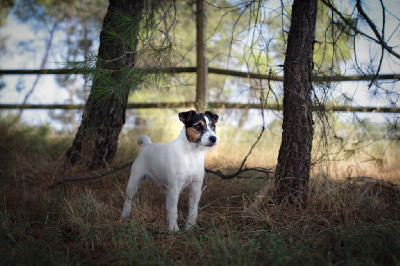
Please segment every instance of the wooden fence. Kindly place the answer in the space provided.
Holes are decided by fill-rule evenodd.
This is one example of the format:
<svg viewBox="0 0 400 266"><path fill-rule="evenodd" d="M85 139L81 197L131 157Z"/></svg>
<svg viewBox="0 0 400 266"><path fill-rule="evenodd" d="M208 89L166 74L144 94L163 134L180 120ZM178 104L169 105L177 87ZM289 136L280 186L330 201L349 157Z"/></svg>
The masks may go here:
<svg viewBox="0 0 400 266"><path fill-rule="evenodd" d="M128 103L127 108L132 109L159 108L197 108L201 105L216 109L259 109L282 110L282 106L278 104L264 104L262 107L261 104L221 102L207 103L205 93L199 96L198 93L206 90L206 88L203 87L196 89L196 101L192 102L166 102L144 103ZM316 109L324 109L330 111L353 112L400 113L400 108L394 107L358 106L345 106L324 105L313 107ZM236 77L276 81L283 82L283 77L264 74L245 72L214 68L206 68L206 74L226 75ZM0 109L63 109L67 110L74 109L82 109L84 105L74 104L0 104ZM72 73L70 69L47 69L25 70L10 70L4 69L0 71L0 75L64 75ZM365 76L314 76L314 81L319 82L332 82L355 81L369 81L375 77L371 75ZM162 69L167 73L175 74L184 73L196 73L196 67L175 67ZM376 80L400 80L400 74L392 74L388 75L377 75ZM73 74L87 74L88 70L74 70Z"/></svg>

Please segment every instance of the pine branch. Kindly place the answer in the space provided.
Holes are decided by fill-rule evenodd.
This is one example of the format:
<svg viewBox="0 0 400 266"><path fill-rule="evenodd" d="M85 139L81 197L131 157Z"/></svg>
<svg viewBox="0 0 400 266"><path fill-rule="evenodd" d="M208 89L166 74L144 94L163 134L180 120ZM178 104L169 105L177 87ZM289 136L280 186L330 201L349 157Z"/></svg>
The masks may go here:
<svg viewBox="0 0 400 266"><path fill-rule="evenodd" d="M114 168L113 168L110 170L101 174L97 173L94 175L89 176L85 177L73 177L64 179L57 182L56 182L49 187L48 186L48 190L62 184L65 184L70 182L74 182L89 181L99 179L109 175L115 173L132 165L133 163L133 161L124 164L121 166Z"/></svg>
<svg viewBox="0 0 400 266"><path fill-rule="evenodd" d="M255 168L244 168L240 169L234 173L232 174L224 174L219 170L214 171L210 169L205 168L206 173L208 173L213 174L218 176L222 179L242 178L255 178L253 177L241 176L242 173L253 171L262 173L266 174L269 179L270 177L270 175L276 173L272 170L271 169L273 168L266 169L268 168L257 167L253 167ZM261 178L266 178L264 177L258 177Z"/></svg>
<svg viewBox="0 0 400 266"><path fill-rule="evenodd" d="M378 43L386 50L391 54L400 59L400 54L396 53L391 46L390 48L379 32L376 26L364 11L362 7L361 2L360 0L357 0L356 5L357 9L362 17L367 23L370 27L374 33L378 40Z"/></svg>
<svg viewBox="0 0 400 266"><path fill-rule="evenodd" d="M357 9L361 16L367 23L374 33L376 37L376 38L373 37L363 32L358 29L351 23L349 21L339 10L334 7L332 3L328 0L320 0L344 21L343 22L351 28L357 34L359 34L365 37L370 40L375 42L380 45L387 51L391 54L400 59L400 54L396 53L392 48L393 47L389 47L385 40L382 37L374 23L372 21L364 11L361 5L361 1L357 0L356 5Z"/></svg>
<svg viewBox="0 0 400 266"><path fill-rule="evenodd" d="M133 161L124 164L118 167L113 168L110 170L103 173L96 173L96 174L84 177L72 177L68 178L58 181L53 184L49 186L47 190L49 190L57 186L68 183L73 182L90 181L103 178L109 175L129 167L133 165ZM251 178L253 177L239 176L239 175L245 172L254 171L263 173L270 177L270 174L272 174L275 172L269 169L258 167L250 168L239 169L236 173L228 175L223 174L220 170L214 171L210 169L205 168L205 172L216 175L224 179L229 179L237 177L238 178Z"/></svg>
<svg viewBox="0 0 400 266"><path fill-rule="evenodd" d="M377 186L389 189L394 191L398 193L400 192L400 185L398 185L386 180L373 178L373 177L362 176L360 177L348 177L349 180L356 182L360 182Z"/></svg>
<svg viewBox="0 0 400 266"><path fill-rule="evenodd" d="M350 23L349 19L345 18L345 17L339 10L334 7L332 3L328 0L321 0L322 2L323 3L329 8L342 19L344 23L348 26L357 34L359 34L374 42L379 43L378 40L377 40L371 36L363 32L358 29L351 23Z"/></svg>

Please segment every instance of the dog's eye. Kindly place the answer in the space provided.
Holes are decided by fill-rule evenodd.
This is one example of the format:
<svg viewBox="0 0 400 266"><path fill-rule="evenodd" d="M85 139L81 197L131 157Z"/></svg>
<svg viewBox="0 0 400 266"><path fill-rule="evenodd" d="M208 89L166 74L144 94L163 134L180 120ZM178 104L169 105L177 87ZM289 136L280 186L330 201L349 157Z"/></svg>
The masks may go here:
<svg viewBox="0 0 400 266"><path fill-rule="evenodd" d="M211 130L214 130L216 126L214 125L216 124L211 124L210 126Z"/></svg>
<svg viewBox="0 0 400 266"><path fill-rule="evenodd" d="M200 131L202 130L202 127L199 125L195 125L194 128L195 130Z"/></svg>

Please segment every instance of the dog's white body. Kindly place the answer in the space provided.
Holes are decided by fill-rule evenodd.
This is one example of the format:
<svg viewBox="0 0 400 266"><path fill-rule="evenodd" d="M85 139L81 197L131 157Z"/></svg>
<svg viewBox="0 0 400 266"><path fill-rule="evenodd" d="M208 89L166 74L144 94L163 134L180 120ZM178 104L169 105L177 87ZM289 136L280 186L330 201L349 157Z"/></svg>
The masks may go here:
<svg viewBox="0 0 400 266"><path fill-rule="evenodd" d="M177 208L179 196L182 190L187 187L190 189L189 200L189 212L185 227L185 229L189 229L195 225L198 214L198 205L201 195L204 176L204 160L206 150L216 145L216 136L214 131L209 126L209 119L201 113L204 117L206 127L203 131L200 138L194 143L189 140L187 131L188 127L184 126L179 135L174 141L165 144L157 143L152 144L150 138L144 135L139 137L137 143L145 145L132 166L130 178L126 190L126 199L123 208L121 218L125 218L129 216L131 208L132 198L135 195L140 184L146 177L151 178L157 185L161 187L166 195L166 205L168 229L172 231L180 230L177 223L178 213Z"/></svg>

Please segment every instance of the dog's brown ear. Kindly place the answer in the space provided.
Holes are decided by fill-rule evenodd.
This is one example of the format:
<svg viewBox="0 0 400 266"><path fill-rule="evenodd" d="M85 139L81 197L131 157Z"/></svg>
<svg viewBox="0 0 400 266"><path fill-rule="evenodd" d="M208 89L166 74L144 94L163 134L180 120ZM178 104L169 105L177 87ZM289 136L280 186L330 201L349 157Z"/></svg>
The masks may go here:
<svg viewBox="0 0 400 266"><path fill-rule="evenodd" d="M190 118L194 116L196 113L196 111L192 110L191 111L183 112L179 113L179 120L185 124L186 123L190 120Z"/></svg>
<svg viewBox="0 0 400 266"><path fill-rule="evenodd" d="M209 111L206 111L205 114L210 117L211 117L214 123L215 123L217 122L219 117L218 115L213 113Z"/></svg>

